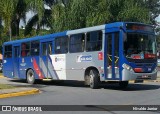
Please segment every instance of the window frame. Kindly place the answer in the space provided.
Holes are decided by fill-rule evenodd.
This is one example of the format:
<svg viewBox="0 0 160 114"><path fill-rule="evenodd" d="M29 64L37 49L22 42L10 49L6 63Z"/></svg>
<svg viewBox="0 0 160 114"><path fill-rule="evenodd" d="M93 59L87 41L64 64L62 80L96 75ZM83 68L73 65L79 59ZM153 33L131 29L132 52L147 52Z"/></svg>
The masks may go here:
<svg viewBox="0 0 160 114"><path fill-rule="evenodd" d="M13 57L12 53L13 55L12 50L13 52L12 46L13 45L5 45L4 48L4 58L12 58ZM8 48L7 49L6 51L6 47L10 46L11 46L11 50L8 50ZM12 56L8 56L8 54L10 55ZM7 57L6 55L7 53Z"/></svg>
<svg viewBox="0 0 160 114"><path fill-rule="evenodd" d="M30 55L33 56L39 56L40 54L40 41L38 40L33 40L35 41L31 41L30 44ZM37 43L35 47L32 47L32 46L34 42ZM37 52L32 51L33 49L37 49ZM37 48L37 46L38 46L38 47Z"/></svg>
<svg viewBox="0 0 160 114"><path fill-rule="evenodd" d="M70 53L80 53L80 52L84 52L85 51L85 33L72 34L72 35L70 35L70 37L69 37L69 51ZM82 42L77 42L78 41L77 39L80 37L78 35L83 35L81 36L81 40L78 40ZM78 51L78 49L82 49ZM74 38L74 40L71 39ZM80 45L79 47L77 45ZM77 48L77 50L74 49ZM72 48L71 46L73 46ZM75 36L75 37L72 36ZM80 47L80 46L82 46ZM78 37L78 38L77 37ZM75 39L76 39L76 40ZM75 41L74 40L75 40ZM72 42L72 43L71 43ZM77 47L76 46L77 46ZM73 51L74 50L74 51Z"/></svg>
<svg viewBox="0 0 160 114"><path fill-rule="evenodd" d="M63 37L59 37L55 38L54 43L54 53L57 54L64 54L68 53L69 48L68 45L69 37L67 36L61 36ZM63 39L65 39L67 43L65 44L64 45ZM63 49L66 48L66 51L62 51L62 49ZM57 49L57 46L59 46L60 49ZM59 45L56 44L61 43ZM57 51L60 50L59 52Z"/></svg>
<svg viewBox="0 0 160 114"><path fill-rule="evenodd" d="M103 31L102 30L98 30L96 31L91 31L86 33L86 52L99 51L101 51L103 46ZM95 38L97 39L93 41L89 40L91 39L91 34L94 33L96 32L97 35L98 33L98 37ZM97 48L89 49L90 48L89 44L90 46L92 43L93 47L95 44ZM99 44L100 48L98 46ZM89 34L89 38L88 36ZM101 35L100 36L100 34L101 34ZM94 45L93 45L93 44L94 44Z"/></svg>
<svg viewBox="0 0 160 114"><path fill-rule="evenodd" d="M31 56L31 42L30 41L28 42L22 42L21 45L21 57L28 57ZM28 48L27 46L25 48L27 49L22 49L22 45L24 44L27 45L26 44L30 44L28 46L30 47ZM26 55L22 56L22 52L24 51L25 54Z"/></svg>

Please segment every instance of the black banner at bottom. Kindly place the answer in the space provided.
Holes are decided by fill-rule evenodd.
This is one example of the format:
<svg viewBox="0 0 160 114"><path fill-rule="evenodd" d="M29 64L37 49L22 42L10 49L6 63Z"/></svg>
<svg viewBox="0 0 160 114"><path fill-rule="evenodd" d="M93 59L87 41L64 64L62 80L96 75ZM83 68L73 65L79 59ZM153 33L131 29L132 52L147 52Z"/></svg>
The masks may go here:
<svg viewBox="0 0 160 114"><path fill-rule="evenodd" d="M1 105L0 107L0 111L16 111L20 112L31 111L160 111L160 105Z"/></svg>

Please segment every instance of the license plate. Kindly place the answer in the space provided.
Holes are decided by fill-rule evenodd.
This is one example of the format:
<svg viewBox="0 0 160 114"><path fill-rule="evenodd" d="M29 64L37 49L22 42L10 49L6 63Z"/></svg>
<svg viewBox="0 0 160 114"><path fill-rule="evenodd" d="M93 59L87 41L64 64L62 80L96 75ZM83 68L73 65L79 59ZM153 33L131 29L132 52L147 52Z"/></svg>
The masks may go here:
<svg viewBox="0 0 160 114"><path fill-rule="evenodd" d="M143 75L142 78L148 78L150 76L146 75Z"/></svg>

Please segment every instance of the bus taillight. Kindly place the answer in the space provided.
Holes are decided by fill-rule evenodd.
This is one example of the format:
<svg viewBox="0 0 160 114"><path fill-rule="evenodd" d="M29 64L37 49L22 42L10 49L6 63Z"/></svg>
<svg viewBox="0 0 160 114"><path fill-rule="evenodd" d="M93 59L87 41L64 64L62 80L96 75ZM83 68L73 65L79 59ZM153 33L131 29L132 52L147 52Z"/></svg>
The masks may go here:
<svg viewBox="0 0 160 114"><path fill-rule="evenodd" d="M104 53L100 52L98 54L98 60L103 60L103 54Z"/></svg>

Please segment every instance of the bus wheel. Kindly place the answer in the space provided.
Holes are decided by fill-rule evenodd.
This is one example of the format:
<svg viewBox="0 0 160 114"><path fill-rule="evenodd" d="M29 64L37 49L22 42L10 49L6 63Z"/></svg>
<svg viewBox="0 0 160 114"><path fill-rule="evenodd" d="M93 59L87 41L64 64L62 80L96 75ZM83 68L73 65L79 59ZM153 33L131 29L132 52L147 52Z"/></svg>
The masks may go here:
<svg viewBox="0 0 160 114"><path fill-rule="evenodd" d="M34 73L32 69L29 69L27 72L27 82L30 84L34 84L35 82L35 78Z"/></svg>
<svg viewBox="0 0 160 114"><path fill-rule="evenodd" d="M122 88L122 89L127 87L128 85L128 81L120 81L119 84L120 88Z"/></svg>
<svg viewBox="0 0 160 114"><path fill-rule="evenodd" d="M99 74L96 70L92 69L92 71L91 69L89 74L90 80L90 87L93 89L97 89L99 85Z"/></svg>

